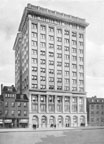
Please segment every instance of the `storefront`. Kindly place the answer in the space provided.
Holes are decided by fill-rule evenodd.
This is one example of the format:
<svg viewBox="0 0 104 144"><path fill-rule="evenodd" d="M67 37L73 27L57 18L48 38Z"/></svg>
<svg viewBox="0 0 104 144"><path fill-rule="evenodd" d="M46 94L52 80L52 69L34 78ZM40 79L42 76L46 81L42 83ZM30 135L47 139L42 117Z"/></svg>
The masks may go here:
<svg viewBox="0 0 104 144"><path fill-rule="evenodd" d="M12 128L12 119L5 119L4 122L4 127L7 128Z"/></svg>
<svg viewBox="0 0 104 144"><path fill-rule="evenodd" d="M0 128L4 127L3 126L3 119L0 119Z"/></svg>
<svg viewBox="0 0 104 144"><path fill-rule="evenodd" d="M19 122L19 127L24 128L28 127L28 119L20 119Z"/></svg>

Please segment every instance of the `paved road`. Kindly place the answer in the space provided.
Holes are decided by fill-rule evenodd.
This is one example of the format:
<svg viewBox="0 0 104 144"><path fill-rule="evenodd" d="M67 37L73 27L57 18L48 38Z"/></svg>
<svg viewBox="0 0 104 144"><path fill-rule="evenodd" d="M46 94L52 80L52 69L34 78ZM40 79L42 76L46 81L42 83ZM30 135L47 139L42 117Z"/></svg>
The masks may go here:
<svg viewBox="0 0 104 144"><path fill-rule="evenodd" d="M75 129L77 130L72 130L56 131L44 131L38 132L40 131L34 132L35 131L26 132L20 131L22 132L6 132L0 133L0 144L104 144L104 129Z"/></svg>

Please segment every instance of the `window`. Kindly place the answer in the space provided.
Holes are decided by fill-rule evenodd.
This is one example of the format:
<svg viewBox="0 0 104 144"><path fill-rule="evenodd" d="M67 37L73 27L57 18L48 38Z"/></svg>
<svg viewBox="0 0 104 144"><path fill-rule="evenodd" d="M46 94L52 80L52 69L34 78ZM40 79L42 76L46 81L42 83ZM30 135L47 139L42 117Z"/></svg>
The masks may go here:
<svg viewBox="0 0 104 144"><path fill-rule="evenodd" d="M69 71L65 71L65 76L69 76Z"/></svg>
<svg viewBox="0 0 104 144"><path fill-rule="evenodd" d="M57 103L62 103L62 96L57 96Z"/></svg>
<svg viewBox="0 0 104 144"><path fill-rule="evenodd" d="M32 71L37 72L37 67L32 66Z"/></svg>
<svg viewBox="0 0 104 144"><path fill-rule="evenodd" d="M49 34L49 39L50 41L54 41L54 37L50 35Z"/></svg>
<svg viewBox="0 0 104 144"><path fill-rule="evenodd" d="M42 89L46 89L46 85L40 85L41 90Z"/></svg>
<svg viewBox="0 0 104 144"><path fill-rule="evenodd" d="M79 34L79 38L84 38L84 35L80 33Z"/></svg>
<svg viewBox="0 0 104 144"><path fill-rule="evenodd" d="M15 112L13 109L11 112L12 117L13 115L14 117Z"/></svg>
<svg viewBox="0 0 104 144"><path fill-rule="evenodd" d="M62 54L58 53L57 54L57 58L62 58Z"/></svg>
<svg viewBox="0 0 104 144"><path fill-rule="evenodd" d="M61 75L62 74L62 70L57 70L57 75Z"/></svg>
<svg viewBox="0 0 104 144"><path fill-rule="evenodd" d="M46 96L45 95L41 95L40 97L40 101L41 103L45 103L46 101Z"/></svg>
<svg viewBox="0 0 104 144"><path fill-rule="evenodd" d="M79 49L79 53L81 54L85 53L83 51L83 49Z"/></svg>
<svg viewBox="0 0 104 144"><path fill-rule="evenodd" d="M37 29L37 24L32 23L31 27L32 25L32 29Z"/></svg>
<svg viewBox="0 0 104 144"><path fill-rule="evenodd" d="M79 85L84 85L84 80L79 80Z"/></svg>
<svg viewBox="0 0 104 144"><path fill-rule="evenodd" d="M46 69L44 68L40 68L41 72L44 73L46 72Z"/></svg>
<svg viewBox="0 0 104 144"><path fill-rule="evenodd" d="M24 111L24 116L27 116L27 111Z"/></svg>
<svg viewBox="0 0 104 144"><path fill-rule="evenodd" d="M94 118L91 118L91 122L94 122Z"/></svg>
<svg viewBox="0 0 104 144"><path fill-rule="evenodd" d="M57 82L60 83L62 82L62 78L57 78Z"/></svg>
<svg viewBox="0 0 104 144"><path fill-rule="evenodd" d="M36 84L32 84L32 88L37 88L38 85Z"/></svg>
<svg viewBox="0 0 104 144"><path fill-rule="evenodd" d="M32 49L32 53L33 55L37 55L37 50Z"/></svg>
<svg viewBox="0 0 104 144"><path fill-rule="evenodd" d="M49 69L49 73L52 74L54 74L54 70L53 69Z"/></svg>
<svg viewBox="0 0 104 144"><path fill-rule="evenodd" d="M72 44L75 45L77 45L77 41L73 40L72 39Z"/></svg>
<svg viewBox="0 0 104 144"><path fill-rule="evenodd" d="M40 53L40 55L45 56L45 51L41 50Z"/></svg>
<svg viewBox="0 0 104 144"><path fill-rule="evenodd" d="M96 105L96 108L99 109L99 105Z"/></svg>
<svg viewBox="0 0 104 144"><path fill-rule="evenodd" d="M54 53L53 52L49 52L49 56L52 57L54 57Z"/></svg>
<svg viewBox="0 0 104 144"><path fill-rule="evenodd" d="M40 111L42 112L46 112L46 105L44 104L45 105L41 104L40 107Z"/></svg>
<svg viewBox="0 0 104 144"><path fill-rule="evenodd" d="M83 87L79 87L79 91L82 92L84 91L84 88Z"/></svg>
<svg viewBox="0 0 104 144"><path fill-rule="evenodd" d="M69 84L67 83L69 83L69 79L65 78L65 83Z"/></svg>
<svg viewBox="0 0 104 144"><path fill-rule="evenodd" d="M42 59L40 60L41 64L45 64L46 62L46 60L44 59Z"/></svg>
<svg viewBox="0 0 104 144"><path fill-rule="evenodd" d="M60 42L62 42L62 38L61 37L57 37L57 41Z"/></svg>
<svg viewBox="0 0 104 144"><path fill-rule="evenodd" d="M65 44L69 44L69 39L63 39L65 40Z"/></svg>
<svg viewBox="0 0 104 144"><path fill-rule="evenodd" d="M72 60L75 61L77 61L77 56L72 56Z"/></svg>
<svg viewBox="0 0 104 144"><path fill-rule="evenodd" d="M64 55L66 60L69 60L70 56L67 54Z"/></svg>
<svg viewBox="0 0 104 144"><path fill-rule="evenodd" d="M37 34L38 33L32 32L32 37L37 38Z"/></svg>
<svg viewBox="0 0 104 144"><path fill-rule="evenodd" d="M21 103L19 101L18 103L18 107L21 107Z"/></svg>
<svg viewBox="0 0 104 144"><path fill-rule="evenodd" d="M36 58L32 58L32 63L37 64L37 59Z"/></svg>
<svg viewBox="0 0 104 144"><path fill-rule="evenodd" d="M65 30L64 34L67 35L69 35L69 31L67 30Z"/></svg>
<svg viewBox="0 0 104 144"><path fill-rule="evenodd" d="M84 43L83 42L79 42L80 47L81 46L84 46Z"/></svg>
<svg viewBox="0 0 104 144"><path fill-rule="evenodd" d="M38 95L36 95L32 94L32 103L37 103L38 101Z"/></svg>
<svg viewBox="0 0 104 144"><path fill-rule="evenodd" d="M72 48L72 53L77 53L77 49L76 48Z"/></svg>
<svg viewBox="0 0 104 144"><path fill-rule="evenodd" d="M60 34L62 34L62 30L61 29L57 29L57 33Z"/></svg>
<svg viewBox="0 0 104 144"><path fill-rule="evenodd" d="M49 82L54 82L54 77L49 77Z"/></svg>
<svg viewBox="0 0 104 144"><path fill-rule="evenodd" d="M49 48L54 48L54 44L49 44Z"/></svg>
<svg viewBox="0 0 104 144"><path fill-rule="evenodd" d="M54 28L53 27L49 27L49 32L54 32Z"/></svg>
<svg viewBox="0 0 104 144"><path fill-rule="evenodd" d="M60 50L62 50L62 46L61 45L57 45L57 49Z"/></svg>
<svg viewBox="0 0 104 144"><path fill-rule="evenodd" d="M84 61L83 57L79 57L79 61L82 62Z"/></svg>
<svg viewBox="0 0 104 144"><path fill-rule="evenodd" d="M72 64L73 69L77 69L77 65L76 64Z"/></svg>
<svg viewBox="0 0 104 144"><path fill-rule="evenodd" d="M41 30L44 31L46 30L46 27L43 25L41 25Z"/></svg>
<svg viewBox="0 0 104 144"><path fill-rule="evenodd" d="M8 102L5 102L5 107L8 107Z"/></svg>
<svg viewBox="0 0 104 144"><path fill-rule="evenodd" d="M65 47L65 51L69 51L69 47L65 46L64 49Z"/></svg>
<svg viewBox="0 0 104 144"><path fill-rule="evenodd" d="M40 34L40 38L43 39L47 38L46 37L45 34Z"/></svg>
<svg viewBox="0 0 104 144"><path fill-rule="evenodd" d="M79 73L79 75L82 79L84 77L84 73Z"/></svg>
<svg viewBox="0 0 104 144"><path fill-rule="evenodd" d="M45 48L46 47L46 43L45 42L41 42L40 45L41 48Z"/></svg>
<svg viewBox="0 0 104 144"><path fill-rule="evenodd" d="M18 116L21 116L21 110L18 110Z"/></svg>
<svg viewBox="0 0 104 144"><path fill-rule="evenodd" d="M37 46L37 41L33 41L32 39L32 46L36 46L35 47Z"/></svg>
<svg viewBox="0 0 104 144"><path fill-rule="evenodd" d="M69 91L69 86L65 86L64 89L65 91Z"/></svg>
<svg viewBox="0 0 104 144"><path fill-rule="evenodd" d="M79 69L82 70L84 69L84 66L83 65L79 65Z"/></svg>
<svg viewBox="0 0 104 144"><path fill-rule="evenodd" d="M77 91L77 87L72 87L72 91Z"/></svg>
<svg viewBox="0 0 104 144"><path fill-rule="evenodd" d="M41 81L46 81L46 77L42 76L40 78Z"/></svg>
<svg viewBox="0 0 104 144"><path fill-rule="evenodd" d="M27 103L25 101L24 103L24 107L27 107Z"/></svg>
<svg viewBox="0 0 104 144"><path fill-rule="evenodd" d="M50 60L49 61L49 65L54 65L54 61Z"/></svg>
<svg viewBox="0 0 104 144"><path fill-rule="evenodd" d="M49 85L49 89L54 89L54 85Z"/></svg>
<svg viewBox="0 0 104 144"><path fill-rule="evenodd" d="M14 101L13 103L12 101L11 106L14 107L15 105Z"/></svg>
<svg viewBox="0 0 104 144"><path fill-rule="evenodd" d="M75 84L77 84L77 80L76 79L72 79L72 83Z"/></svg>
<svg viewBox="0 0 104 144"><path fill-rule="evenodd" d="M32 75L32 80L37 80L37 76L36 75Z"/></svg>
<svg viewBox="0 0 104 144"><path fill-rule="evenodd" d="M65 67L69 67L69 63L65 63Z"/></svg>
<svg viewBox="0 0 104 144"><path fill-rule="evenodd" d="M5 110L5 115L8 115L8 110Z"/></svg>
<svg viewBox="0 0 104 144"><path fill-rule="evenodd" d="M77 37L77 33L76 32L72 32L72 37Z"/></svg>
<svg viewBox="0 0 104 144"><path fill-rule="evenodd" d="M49 103L54 103L55 102L55 98L54 95L49 95L48 100Z"/></svg>
<svg viewBox="0 0 104 144"><path fill-rule="evenodd" d="M57 90L62 90L62 86L57 86Z"/></svg>
<svg viewBox="0 0 104 144"><path fill-rule="evenodd" d="M77 72L72 72L73 77L77 77Z"/></svg>

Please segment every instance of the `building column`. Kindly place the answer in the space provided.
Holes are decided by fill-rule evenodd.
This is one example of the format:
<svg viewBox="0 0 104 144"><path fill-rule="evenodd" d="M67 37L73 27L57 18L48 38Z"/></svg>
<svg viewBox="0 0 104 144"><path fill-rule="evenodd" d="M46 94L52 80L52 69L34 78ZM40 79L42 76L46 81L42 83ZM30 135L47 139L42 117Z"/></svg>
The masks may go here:
<svg viewBox="0 0 104 144"><path fill-rule="evenodd" d="M49 112L48 107L48 95L46 95L46 112L48 113Z"/></svg>
<svg viewBox="0 0 104 144"><path fill-rule="evenodd" d="M84 97L84 111L86 114L86 106L87 108L86 103L86 97Z"/></svg>
<svg viewBox="0 0 104 144"><path fill-rule="evenodd" d="M62 97L63 103L63 107L62 105L63 109L63 113L64 113L64 109L65 103L64 101L65 97L63 96L62 95L63 99Z"/></svg>
<svg viewBox="0 0 104 144"><path fill-rule="evenodd" d="M57 95L55 95L55 113L57 113Z"/></svg>
<svg viewBox="0 0 104 144"><path fill-rule="evenodd" d="M72 113L72 96L70 96L70 113Z"/></svg>
<svg viewBox="0 0 104 144"><path fill-rule="evenodd" d="M79 115L79 95L77 98L77 112Z"/></svg>
<svg viewBox="0 0 104 144"><path fill-rule="evenodd" d="M40 113L40 94L38 94L38 113Z"/></svg>

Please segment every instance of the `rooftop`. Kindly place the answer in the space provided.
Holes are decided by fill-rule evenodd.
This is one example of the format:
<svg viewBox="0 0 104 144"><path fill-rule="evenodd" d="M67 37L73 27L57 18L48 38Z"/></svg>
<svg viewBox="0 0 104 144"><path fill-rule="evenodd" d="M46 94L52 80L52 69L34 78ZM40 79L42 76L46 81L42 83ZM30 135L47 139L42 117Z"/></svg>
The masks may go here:
<svg viewBox="0 0 104 144"><path fill-rule="evenodd" d="M63 21L65 21L71 23L76 24L76 23L84 27L88 26L88 23L84 20L86 19L84 19L77 17L66 14L59 12L47 9L39 6L35 6L31 4L27 4L27 7L25 7L21 21L19 28L19 31L21 31L26 19L27 15L30 14L34 14L43 16L48 18L52 18L58 20L56 19Z"/></svg>

